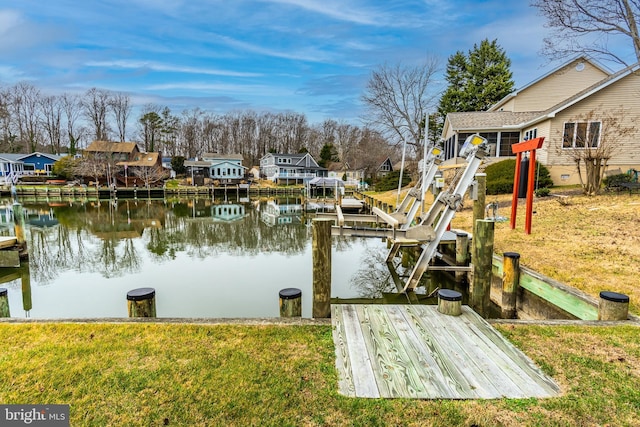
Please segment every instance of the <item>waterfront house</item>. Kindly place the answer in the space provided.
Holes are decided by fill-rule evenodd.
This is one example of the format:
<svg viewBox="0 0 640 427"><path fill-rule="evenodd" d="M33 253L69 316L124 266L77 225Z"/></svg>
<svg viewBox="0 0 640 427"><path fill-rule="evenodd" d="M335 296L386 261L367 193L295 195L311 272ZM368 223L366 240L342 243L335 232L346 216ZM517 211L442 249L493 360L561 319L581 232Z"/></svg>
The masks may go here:
<svg viewBox="0 0 640 427"><path fill-rule="evenodd" d="M209 168L208 175L211 179L219 181L222 184L229 184L238 183L245 178L247 168L243 164L243 156L240 154L230 154L206 153L202 155L202 161L209 163L208 170Z"/></svg>
<svg viewBox="0 0 640 427"><path fill-rule="evenodd" d="M331 178L342 179L347 186L358 186L362 184L365 178L366 168L354 168L350 167L349 163L335 162L329 165L328 172L328 177Z"/></svg>
<svg viewBox="0 0 640 427"><path fill-rule="evenodd" d="M308 153L289 154L273 153L269 153L260 159L260 173L261 177L279 183L305 183L316 177L326 177L328 174L328 170L319 166L313 157Z"/></svg>
<svg viewBox="0 0 640 427"><path fill-rule="evenodd" d="M89 158L110 162L133 161L136 155L140 153L140 151L136 143L132 142L120 142L98 141L93 141L87 148L83 150L83 156Z"/></svg>
<svg viewBox="0 0 640 427"><path fill-rule="evenodd" d="M378 162L378 166L375 173L377 179L383 177L394 170L393 167L390 157L387 156Z"/></svg>
<svg viewBox="0 0 640 427"><path fill-rule="evenodd" d="M640 84L639 65L635 64L613 73L589 57L581 56L569 61L505 97L486 111L450 113L446 116L442 134L446 163L454 163L461 160L456 158L466 138L473 133L478 133L489 141L489 162L513 156L511 144L537 137L546 137L543 146L537 152L537 159L549 169L552 178L556 184L578 184L579 180L575 162L572 156L576 150L597 149L607 133L607 116L616 115L622 126L633 127L640 117ZM615 144L607 163L611 167L623 170L640 169L640 147L637 131L611 139L605 143Z"/></svg>

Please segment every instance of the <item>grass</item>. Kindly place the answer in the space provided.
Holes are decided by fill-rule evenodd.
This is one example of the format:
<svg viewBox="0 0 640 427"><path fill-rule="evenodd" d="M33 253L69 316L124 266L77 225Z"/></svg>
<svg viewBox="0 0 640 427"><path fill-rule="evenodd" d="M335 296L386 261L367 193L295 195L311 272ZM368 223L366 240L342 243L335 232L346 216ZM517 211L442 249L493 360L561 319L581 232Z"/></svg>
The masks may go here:
<svg viewBox="0 0 640 427"><path fill-rule="evenodd" d="M72 426L139 426L168 425L183 426L252 425L295 426L523 426L640 426L640 328L636 325L614 326L545 326L501 324L495 327L519 347L562 387L562 397L547 399L502 399L483 401L353 399L338 395L331 326L290 326L194 325L139 323L126 324L0 323L0 403L70 404ZM594 295L604 288L629 294L636 314L640 295L636 282L640 272L640 195L610 194L589 198L573 195L565 205L550 197L535 200L532 235L524 234L524 206L519 206L518 226L512 231L507 223L496 223L496 252L513 251L521 253L523 264ZM471 229L470 201L455 218L453 227ZM487 203L498 199L501 215L509 216L510 196L487 197Z"/></svg>
<svg viewBox="0 0 640 427"><path fill-rule="evenodd" d="M273 326L149 324L0 324L0 341L4 344L0 359L0 403L43 404L71 404L71 426L147 426L152 425L197 426L237 426L260 425L283 426L383 426L395 425L436 426L576 426L632 426L640 424L640 337L637 327L567 327L501 325L497 327L542 366L562 387L564 396L550 399L504 399L481 401L353 399L338 395L330 326Z"/></svg>

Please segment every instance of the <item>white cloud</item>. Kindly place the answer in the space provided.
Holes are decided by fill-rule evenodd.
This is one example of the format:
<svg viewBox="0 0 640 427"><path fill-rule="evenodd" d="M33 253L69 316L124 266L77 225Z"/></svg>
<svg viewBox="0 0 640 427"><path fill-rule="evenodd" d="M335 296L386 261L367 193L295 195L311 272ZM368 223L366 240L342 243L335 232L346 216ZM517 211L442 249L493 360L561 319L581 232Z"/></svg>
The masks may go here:
<svg viewBox="0 0 640 427"><path fill-rule="evenodd" d="M0 37L5 37L23 22L24 20L20 13L12 10L0 10Z"/></svg>
<svg viewBox="0 0 640 427"><path fill-rule="evenodd" d="M338 20L359 24L366 25L380 26L388 24L388 19L384 14L365 8L353 8L345 1L319 0L260 0L265 2L283 4L293 6Z"/></svg>
<svg viewBox="0 0 640 427"><path fill-rule="evenodd" d="M151 61L123 60L118 60L114 61L90 61L85 64L90 67L112 68L135 69L146 69L163 72L171 72L193 74L197 74L214 75L232 77L260 77L260 73L241 72L225 70L221 70L212 68L204 68L166 64L159 63Z"/></svg>

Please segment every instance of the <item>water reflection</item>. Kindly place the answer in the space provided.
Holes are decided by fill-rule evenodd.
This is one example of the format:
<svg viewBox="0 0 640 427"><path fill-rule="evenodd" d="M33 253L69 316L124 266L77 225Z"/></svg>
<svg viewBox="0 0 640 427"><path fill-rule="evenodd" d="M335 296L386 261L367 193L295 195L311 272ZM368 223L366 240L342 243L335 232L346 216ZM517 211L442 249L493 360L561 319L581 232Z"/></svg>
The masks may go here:
<svg viewBox="0 0 640 427"><path fill-rule="evenodd" d="M221 202L205 198L163 200L111 200L80 202L34 203L22 202L28 217L27 238L31 261L22 269L27 272L27 293L24 278L4 272L12 306L17 305L18 290L22 290L23 308L35 317L126 317L124 294L135 287L148 286L157 288L159 317L269 317L278 315L278 291L286 286L303 289L303 315L310 317L311 293L310 214L300 199L294 198L264 200ZM351 286L352 276L366 273L372 279L376 274L370 269L378 260L370 259L358 270L365 251L385 246L380 240L342 238L334 238L333 275L333 296L348 298L363 296L367 290L361 286ZM7 225L0 233L10 234L12 228Z"/></svg>

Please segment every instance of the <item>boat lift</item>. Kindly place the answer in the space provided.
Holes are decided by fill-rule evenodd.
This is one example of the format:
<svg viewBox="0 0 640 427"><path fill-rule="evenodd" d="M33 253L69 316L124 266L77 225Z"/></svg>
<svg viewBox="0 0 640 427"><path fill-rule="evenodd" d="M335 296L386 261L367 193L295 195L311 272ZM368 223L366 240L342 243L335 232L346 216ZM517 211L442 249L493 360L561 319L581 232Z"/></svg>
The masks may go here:
<svg viewBox="0 0 640 427"><path fill-rule="evenodd" d="M404 286L403 291L413 291L429 267L430 262L437 254L438 247L454 215L462 206L464 195L474 183L475 174L488 153L488 144L486 139L476 133L467 138L460 152L460 157L465 157L466 165L463 169L459 169L453 181L448 188L440 192L427 212L420 219L417 214L422 204L426 190L433 182L440 163L442 151L434 145L427 156L421 179L409 192L395 211L390 214L378 208L372 208L373 215L350 215L348 219L346 215L340 225L332 227L332 235L339 236L377 237L387 237L392 243L386 260L389 265L403 246L422 246L422 252ZM388 224L387 228L346 227L343 221L356 222L380 222ZM417 217L420 222L414 223Z"/></svg>
<svg viewBox="0 0 640 427"><path fill-rule="evenodd" d="M448 189L441 191L422 220L417 225L406 228L406 238L394 239L387 258L387 262L391 262L402 246L420 244L423 250L414 267L404 287L404 291L412 291L419 283L422 276L428 268L431 261L436 254L441 240L455 214L462 206L464 194L474 182L474 177L484 158L488 153L488 147L487 140L475 133L467 138L459 155L466 158L466 167L458 174ZM408 242L407 238L414 238L415 242ZM415 233L409 233L413 230L420 230Z"/></svg>

